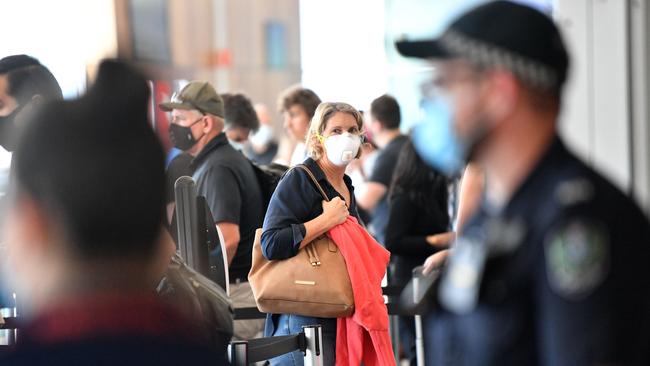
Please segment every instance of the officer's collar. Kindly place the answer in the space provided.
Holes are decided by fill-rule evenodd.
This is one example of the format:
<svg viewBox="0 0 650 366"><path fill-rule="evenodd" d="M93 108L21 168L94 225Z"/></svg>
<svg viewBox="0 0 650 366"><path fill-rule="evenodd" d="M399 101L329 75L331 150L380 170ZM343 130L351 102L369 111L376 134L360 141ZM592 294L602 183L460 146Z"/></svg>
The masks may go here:
<svg viewBox="0 0 650 366"><path fill-rule="evenodd" d="M223 146L229 146L228 141L226 136L224 132L222 132L211 140L206 145L192 161L191 165L192 169L196 168L211 152Z"/></svg>
<svg viewBox="0 0 650 366"><path fill-rule="evenodd" d="M562 155L566 153L566 148L561 138L556 134L552 139L545 151L526 177L512 195L508 201L503 207L502 211L506 211L511 207L513 203L517 202L530 185L548 178L545 176L547 168L551 166L558 161Z"/></svg>

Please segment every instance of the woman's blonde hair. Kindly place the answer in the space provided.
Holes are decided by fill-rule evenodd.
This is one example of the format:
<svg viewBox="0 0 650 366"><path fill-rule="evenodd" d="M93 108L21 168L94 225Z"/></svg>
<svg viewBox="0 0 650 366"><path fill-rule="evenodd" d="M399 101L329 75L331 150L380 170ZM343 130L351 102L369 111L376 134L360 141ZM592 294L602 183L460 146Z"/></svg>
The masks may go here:
<svg viewBox="0 0 650 366"><path fill-rule="evenodd" d="M359 111L347 103L337 102L324 102L319 104L310 123L309 130L306 137L306 148L310 157L315 160L319 160L322 156L324 152L323 145L319 138L323 133L326 128L328 120L337 113L345 113L351 115L355 119L358 128L361 133L363 133L363 116ZM359 152L355 158L359 158L361 154L361 148Z"/></svg>

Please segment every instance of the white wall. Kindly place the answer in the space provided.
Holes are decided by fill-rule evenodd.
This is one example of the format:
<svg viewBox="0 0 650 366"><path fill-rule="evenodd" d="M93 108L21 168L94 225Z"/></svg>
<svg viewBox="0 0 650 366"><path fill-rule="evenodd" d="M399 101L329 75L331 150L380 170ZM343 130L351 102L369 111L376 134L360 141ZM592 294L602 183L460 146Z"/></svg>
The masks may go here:
<svg viewBox="0 0 650 366"><path fill-rule="evenodd" d="M59 0L55 1L43 0L0 0L0 32L3 36L0 42L0 58L14 54L27 54L37 58L48 67L57 79L66 98L76 97L85 89L87 67L96 65L101 58L115 56L117 48L114 6L113 0ZM12 155L0 147L0 193L5 182Z"/></svg>
<svg viewBox="0 0 650 366"><path fill-rule="evenodd" d="M570 50L572 65L561 121L562 133L573 148L625 191L630 191L632 187L631 134L630 52L628 27L629 2L622 0L557 0L555 14Z"/></svg>
<svg viewBox="0 0 650 366"><path fill-rule="evenodd" d="M358 108L365 109L369 107L371 101L387 91L387 70L384 35L384 2L377 0L330 0L326 1L300 0L300 20L302 83L305 87L312 88L323 101L341 101L349 103Z"/></svg>
<svg viewBox="0 0 650 366"><path fill-rule="evenodd" d="M83 91L86 81L86 66L96 64L100 58L116 55L117 46L115 24L114 0L59 0L55 1L45 0L0 0L0 11L2 15L0 22L0 32L3 36L0 42L0 57L23 53L34 56L50 69L59 82L66 97L72 97Z"/></svg>
<svg viewBox="0 0 650 366"><path fill-rule="evenodd" d="M632 123L631 127L632 141L632 181L633 193L646 210L646 212L650 212L650 128L649 124L650 88L650 74L647 69L650 62L650 47L648 47L649 32L650 7L647 1L630 1L630 53L631 113Z"/></svg>

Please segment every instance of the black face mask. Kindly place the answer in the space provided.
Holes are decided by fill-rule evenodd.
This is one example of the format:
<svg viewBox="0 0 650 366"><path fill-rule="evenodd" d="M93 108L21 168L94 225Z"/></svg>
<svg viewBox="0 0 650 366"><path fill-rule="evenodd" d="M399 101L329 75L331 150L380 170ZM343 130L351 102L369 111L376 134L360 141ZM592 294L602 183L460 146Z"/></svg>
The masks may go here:
<svg viewBox="0 0 650 366"><path fill-rule="evenodd" d="M191 129L192 126L202 120L202 117L188 126L183 126L173 123L170 124L169 129L169 136L171 141L175 147L183 151L186 151L192 148L198 141L193 135Z"/></svg>
<svg viewBox="0 0 650 366"><path fill-rule="evenodd" d="M17 133L17 126L15 122L16 117L20 112L24 106L21 105L14 109L10 114L6 116L0 117L0 146L1 146L8 151L12 151L15 149Z"/></svg>

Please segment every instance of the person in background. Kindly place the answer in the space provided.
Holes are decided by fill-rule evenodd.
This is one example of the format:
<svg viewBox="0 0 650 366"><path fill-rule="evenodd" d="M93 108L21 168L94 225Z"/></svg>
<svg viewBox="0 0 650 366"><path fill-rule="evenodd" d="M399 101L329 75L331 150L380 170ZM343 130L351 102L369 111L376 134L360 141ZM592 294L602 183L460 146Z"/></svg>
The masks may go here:
<svg viewBox="0 0 650 366"><path fill-rule="evenodd" d="M317 109L307 135L307 150L310 156L302 162L313 174L327 194L330 201L325 201L306 173L300 169L291 169L279 183L271 199L264 222L261 240L262 252L268 260L281 260L295 256L300 249L335 226L345 222L350 213L359 219L354 191L350 178L345 173L346 166L354 159L359 157L361 151L363 122L361 114L350 105L343 103L326 103L321 104ZM291 314L269 314L266 321L265 336L273 336L286 335L300 332L303 325L321 324L323 328L323 351L325 365L334 365L337 319L328 319L308 317ZM300 351L270 360L272 365L302 365L304 360Z"/></svg>
<svg viewBox="0 0 650 366"><path fill-rule="evenodd" d="M0 150L0 155L5 155L2 160L11 161L10 153L14 150L17 139L25 120L40 106L46 102L63 99L60 86L50 71L35 58L24 54L22 55L12 55L0 59L0 146L7 151ZM0 172L0 192L6 194L9 173L9 162ZM0 307L13 306L14 302L10 294L0 288ZM4 214L5 200L3 196L0 200L0 219Z"/></svg>
<svg viewBox="0 0 650 366"><path fill-rule="evenodd" d="M244 151L245 146L249 145L249 136L257 131L260 125L257 115L249 98L242 94L236 94L225 93L221 94L224 105L224 109L225 133L229 143L238 151Z"/></svg>
<svg viewBox="0 0 650 366"><path fill-rule="evenodd" d="M61 88L51 72L35 58L25 55L12 55L0 59L0 145L8 151L13 151L21 123L39 106L48 101L63 99Z"/></svg>
<svg viewBox="0 0 650 366"><path fill-rule="evenodd" d="M312 90L300 87L291 87L283 92L278 101L278 109L283 114L284 120L284 127L291 139L295 144L289 163L290 167L302 163L307 156L306 143L305 139L310 125L310 121L314 115L316 109L321 102L320 98L315 94Z"/></svg>
<svg viewBox="0 0 650 366"><path fill-rule="evenodd" d="M483 169L476 163L471 162L466 166L460 182L457 215L455 224L453 226L455 230L444 235L439 235L431 239L436 241L436 245L447 246L451 246L456 236L461 234L465 225L476 211L480 204L483 197L485 186L485 178ZM450 250L445 249L437 252L427 257L423 264L423 273L428 275L432 270L441 268L444 264Z"/></svg>
<svg viewBox="0 0 650 366"><path fill-rule="evenodd" d="M407 141L404 145L399 156L388 195L389 213L385 246L391 253L389 285L404 286L412 279L412 270L422 263L421 259L448 247L445 242L439 242L440 234L446 233L449 228L448 199L448 181L445 176L426 165L417 154L411 142ZM413 317L400 316L399 323L400 340L406 357L412 366L416 363L415 344L415 326Z"/></svg>
<svg viewBox="0 0 650 366"><path fill-rule="evenodd" d="M164 210L164 159L162 147L147 119L149 92L146 79L126 65L115 61L104 61L100 66L95 85L81 98L71 101L58 101L47 104L26 121L15 151L4 240L7 246L6 266L2 280L10 282L18 295L20 317L24 322L16 348L0 356L1 365L179 365L224 365L226 357L210 348L203 334L190 324L196 324L176 308L158 298L154 290L169 262L174 247L161 239Z"/></svg>
<svg viewBox="0 0 650 366"><path fill-rule="evenodd" d="M251 267L252 252L255 230L262 225L264 215L262 193L252 165L243 154L232 147L227 138L224 105L223 100L209 82L193 81L188 84L168 102L160 104L160 108L171 113L170 138L176 147L193 156L190 168L193 173L192 177L196 183L197 194L205 197L216 225L223 235L229 267L230 295L234 308L256 307L251 287L248 281L248 273ZM260 335L264 326L264 320L235 320L234 325L234 339L251 339ZM246 126L252 126L251 121L246 121Z"/></svg>
<svg viewBox="0 0 650 366"><path fill-rule="evenodd" d="M245 154L255 163L264 165L272 163L278 152L278 144L276 140L273 124L268 108L265 104L257 103L252 107L254 108L260 123L259 130L249 137L250 143L245 149Z"/></svg>
<svg viewBox="0 0 650 366"><path fill-rule="evenodd" d="M373 140L379 148L379 152L374 162L372 171L366 183L358 188L356 195L361 209L370 215L371 219L369 227L369 231L379 243L385 244L385 234L389 211L388 203L386 198L392 179L393 173L397 163L398 156L404 144L409 139L400 133L401 114L399 105L396 99L389 95L383 95L372 101L370 109L370 129Z"/></svg>

